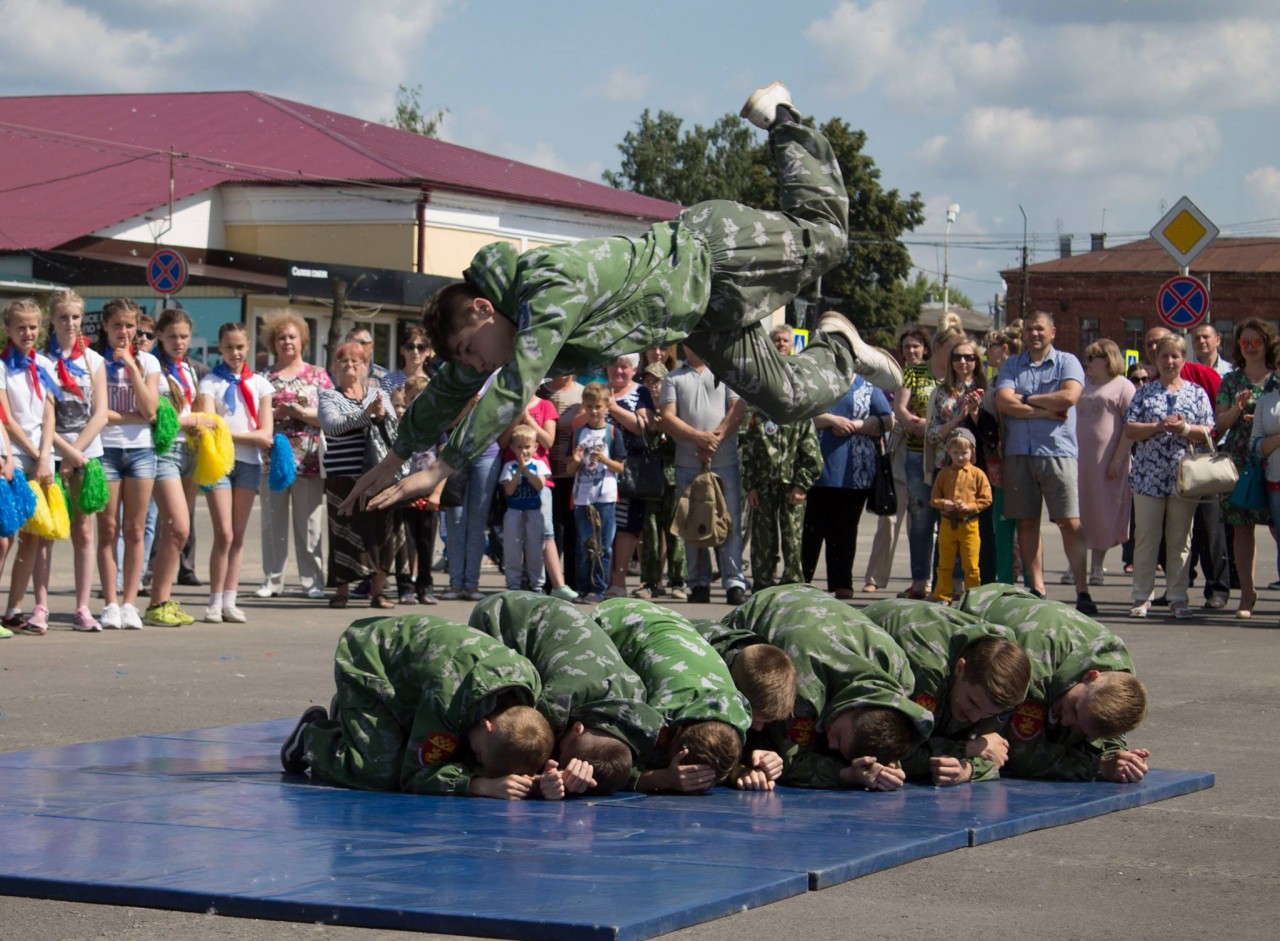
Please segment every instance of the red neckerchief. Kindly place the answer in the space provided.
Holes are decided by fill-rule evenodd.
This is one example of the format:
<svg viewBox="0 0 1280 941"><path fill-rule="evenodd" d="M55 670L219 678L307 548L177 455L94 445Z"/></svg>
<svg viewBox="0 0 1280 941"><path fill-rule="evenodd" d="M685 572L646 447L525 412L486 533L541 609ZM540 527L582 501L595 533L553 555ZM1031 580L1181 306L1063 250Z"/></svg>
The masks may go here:
<svg viewBox="0 0 1280 941"><path fill-rule="evenodd" d="M251 422L251 429L256 430L259 426L256 400L248 385L248 380L255 374L249 369L247 362L242 364L238 383L242 399Z"/></svg>
<svg viewBox="0 0 1280 941"><path fill-rule="evenodd" d="M83 356L87 343L82 335L77 337L71 352L64 357L60 352L55 358L59 381L63 388L85 401L88 401L86 395L67 367L67 361L72 361Z"/></svg>

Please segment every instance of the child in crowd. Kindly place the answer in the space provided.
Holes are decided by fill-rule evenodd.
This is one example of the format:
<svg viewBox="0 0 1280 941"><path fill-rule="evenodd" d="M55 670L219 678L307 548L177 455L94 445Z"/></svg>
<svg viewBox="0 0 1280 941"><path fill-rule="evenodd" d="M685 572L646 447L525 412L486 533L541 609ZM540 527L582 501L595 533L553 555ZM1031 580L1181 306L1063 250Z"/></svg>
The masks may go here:
<svg viewBox="0 0 1280 941"><path fill-rule="evenodd" d="M953 608L938 606L927 601L892 599L870 605L862 612L892 636L908 657L914 679L911 699L934 714L932 737L918 745L902 763L909 779L925 779L940 787L995 778L1008 758L1009 743L1002 733L1010 713L1026 696L1031 670L1027 653L1013 638L1012 630Z"/></svg>
<svg viewBox="0 0 1280 941"><path fill-rule="evenodd" d="M519 799L539 793L554 741L548 721L532 707L542 690L534 664L489 635L433 616L359 619L344 631L335 653L336 709L331 717L323 707L308 708L280 751L283 769L349 788L425 794ZM552 780L543 796L556 797L559 782Z"/></svg>
<svg viewBox="0 0 1280 941"><path fill-rule="evenodd" d="M184 310L171 308L162 312L158 320L156 354L162 369L163 395L167 395L178 416L179 427L171 448L165 454L158 454L154 498L160 512L159 541L154 557L150 604L144 616L145 624L172 627L189 625L195 621L171 595L172 585L178 573L179 559L190 535L191 508L195 500L194 453L187 445L187 434L198 434L202 428L212 425L212 421L193 412L199 384L195 371L186 358L194 328L191 318Z"/></svg>
<svg viewBox="0 0 1280 941"><path fill-rule="evenodd" d="M612 399L609 388L601 383L591 383L583 390L581 409L587 421L574 435L572 452L567 467L575 476L573 492L575 523L579 539L577 555L577 587L585 604L602 602L610 578L617 503L617 475L623 469L626 452L621 433L617 427L607 423L606 419Z"/></svg>
<svg viewBox="0 0 1280 941"><path fill-rule="evenodd" d="M649 705L662 714L665 724L653 752L648 757L635 785L641 791L701 792L741 772L740 759L751 722L749 705L737 690L724 662L687 619L668 609L643 600L616 598L604 602L595 610L595 618L617 647L622 658L643 680Z"/></svg>
<svg viewBox="0 0 1280 941"><path fill-rule="evenodd" d="M681 341L694 350L718 378L779 422L796 422L820 413L846 392L856 371L888 390L900 385L901 373L890 356L866 345L846 317L827 311L802 355L783 357L768 342L762 321L843 259L847 253L848 197L831 145L818 131L801 123L786 87L776 82L754 92L743 109L744 117L769 132L769 145L781 184L777 211L760 211L726 199L699 203L637 237L612 237L535 248L521 255L508 241L482 247L458 283L442 289L428 303L423 318L435 351L446 361L428 390L405 416L397 448L400 458L388 458L362 478L344 507L345 513L375 493L375 509L432 490L439 475L463 468L492 442L548 375L573 372L583 376L624 354ZM399 461L441 434L464 403L496 369L499 376L441 451L441 464L431 472L392 483Z"/></svg>
<svg viewBox="0 0 1280 941"><path fill-rule="evenodd" d="M506 497L506 508L503 525L504 565L507 590L519 590L525 577L531 590L541 592L545 579L544 551L543 547L545 527L542 504L542 491L551 473L548 464L536 458L537 440L534 430L525 424L511 432L510 446L516 457L507 463L500 472L499 483Z"/></svg>
<svg viewBox="0 0 1280 941"><path fill-rule="evenodd" d="M54 364L36 349L42 323L42 311L32 298L21 298L10 302L4 310L4 323L8 341L0 358L0 400L5 418L5 426L28 480L45 488L53 483L55 470L55 422L54 399L63 394L53 377ZM48 594L51 541L24 530L20 532L3 624L8 630L44 636L49 624ZM35 604L30 618L22 616L22 601L34 574Z"/></svg>
<svg viewBox="0 0 1280 941"><path fill-rule="evenodd" d="M646 688L638 675L626 663L610 638L591 617L564 600L523 591L510 591L485 598L473 608L469 625L496 638L534 663L544 686L535 706L549 720L557 741L554 766L543 772L546 778L558 777L566 793L610 793L628 785L635 759L651 755L664 718L646 703Z"/></svg>
<svg viewBox="0 0 1280 941"><path fill-rule="evenodd" d="M266 378L253 372L247 363L249 340L245 326L237 321L220 326L218 349L223 361L200 381L197 411L215 413L225 420L234 443L235 459L231 472L218 481L207 494L214 535L210 561L210 594L203 620L213 623L224 621L242 623L248 620L236 603L245 532L261 478L262 451L271 449L273 437L272 385Z"/></svg>
<svg viewBox="0 0 1280 941"><path fill-rule="evenodd" d="M963 568L965 589L974 588L982 583L979 565L980 541L978 515L992 505L992 491L986 474L973 463L976 450L976 439L969 429L960 428L952 432L944 445L950 464L937 472L932 488L931 505L942 514L938 529L938 560L933 594L937 600L950 604L952 598L954 566L958 552Z"/></svg>
<svg viewBox="0 0 1280 941"><path fill-rule="evenodd" d="M55 291L49 301L49 332L45 353L56 366L56 376L63 394L54 401L55 423L54 443L62 458L59 469L68 490L76 608L72 621L73 630L85 632L101 631L102 625L89 611L95 573L93 517L78 508L86 464L93 459L102 457L104 450L100 435L107 423L108 409L106 374L103 357L89 346L82 333L84 302L74 291Z"/></svg>

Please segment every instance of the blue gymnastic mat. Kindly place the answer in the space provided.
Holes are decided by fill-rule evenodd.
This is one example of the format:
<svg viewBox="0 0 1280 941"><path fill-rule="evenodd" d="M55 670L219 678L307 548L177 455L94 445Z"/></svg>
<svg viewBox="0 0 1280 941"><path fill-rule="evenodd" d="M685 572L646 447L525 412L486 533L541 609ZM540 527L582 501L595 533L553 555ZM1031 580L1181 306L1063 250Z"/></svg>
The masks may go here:
<svg viewBox="0 0 1280 941"><path fill-rule="evenodd" d="M277 752L294 719L0 754L0 827L7 852L0 855L0 893L302 921L515 938L643 939L939 853L1212 787L1212 773L1155 770L1139 785L1006 781L955 788L910 787L889 794L782 789L768 794L722 789L700 796L619 795L562 802L508 802L348 791L280 773ZM564 905L567 885L573 887L574 905Z"/></svg>

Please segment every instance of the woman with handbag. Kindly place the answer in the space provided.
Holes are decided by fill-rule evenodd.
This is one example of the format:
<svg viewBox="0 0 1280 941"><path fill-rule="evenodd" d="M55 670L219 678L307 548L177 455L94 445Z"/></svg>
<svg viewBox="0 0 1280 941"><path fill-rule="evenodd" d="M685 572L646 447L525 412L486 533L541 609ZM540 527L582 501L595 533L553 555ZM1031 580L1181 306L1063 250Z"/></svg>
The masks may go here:
<svg viewBox="0 0 1280 941"><path fill-rule="evenodd" d="M846 394L825 413L815 418L823 460L822 472L806 498L802 543L802 567L805 582L812 582L820 552L826 547L827 588L839 599L848 600L854 598L852 569L860 519L879 469L878 444L879 438L893 428L893 412L884 394L858 375Z"/></svg>
<svg viewBox="0 0 1280 941"><path fill-rule="evenodd" d="M1191 452L1193 441L1212 445L1213 417L1207 393L1196 384L1182 380L1180 372L1185 359L1185 340L1170 333L1159 340L1156 349L1158 381L1147 383L1135 394L1126 412L1125 437L1135 442L1129 482L1134 493L1135 529L1133 604L1128 616L1144 619L1150 610L1161 535L1166 545L1165 572L1170 611L1175 618L1186 619L1195 616L1188 605L1188 558L1196 501L1177 495L1178 463Z"/></svg>
<svg viewBox="0 0 1280 941"><path fill-rule="evenodd" d="M346 608L351 583L370 577L370 607L381 609L393 608L396 604L382 596L388 572L393 571L404 537L397 510L363 511L347 516L340 515L339 507L363 472L384 458L394 440L394 409L389 396L368 379L368 352L360 342L350 341L342 343L334 353L333 369L336 389L321 389L319 404L319 420L327 442L324 458L326 501L329 525L329 551L327 583L336 593L329 600L329 607Z"/></svg>
<svg viewBox="0 0 1280 941"><path fill-rule="evenodd" d="M1232 360L1236 368L1223 378L1216 401L1215 435L1226 434L1221 450L1231 455L1242 475L1253 456L1252 443L1255 437L1256 405L1271 385L1280 346L1280 337L1272 324L1257 318L1250 318L1239 324L1234 331ZM1255 578L1256 560L1255 526L1260 525L1271 526L1274 517L1271 509L1242 507L1232 502L1232 494L1222 497L1222 522L1232 527L1233 553L1240 586L1240 603L1236 613L1237 618L1248 619L1257 599Z"/></svg>

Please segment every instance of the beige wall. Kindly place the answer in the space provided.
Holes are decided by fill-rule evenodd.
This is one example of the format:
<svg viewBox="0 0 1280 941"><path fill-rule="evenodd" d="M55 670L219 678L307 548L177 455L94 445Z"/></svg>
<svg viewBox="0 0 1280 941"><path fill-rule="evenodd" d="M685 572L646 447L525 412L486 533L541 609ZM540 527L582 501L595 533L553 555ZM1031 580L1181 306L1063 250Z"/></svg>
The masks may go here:
<svg viewBox="0 0 1280 941"><path fill-rule="evenodd" d="M249 226L245 225L230 225L226 227L227 248L232 250L287 259L384 268L408 271L414 270L415 228L412 224L381 223L358 225L328 225L302 224Z"/></svg>
<svg viewBox="0 0 1280 941"><path fill-rule="evenodd" d="M457 278L470 263L473 256L482 246L498 241L508 241L522 251L551 243L536 240L505 238L489 232L474 232L457 229L427 226L425 244L426 262L423 273Z"/></svg>

